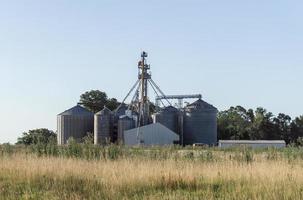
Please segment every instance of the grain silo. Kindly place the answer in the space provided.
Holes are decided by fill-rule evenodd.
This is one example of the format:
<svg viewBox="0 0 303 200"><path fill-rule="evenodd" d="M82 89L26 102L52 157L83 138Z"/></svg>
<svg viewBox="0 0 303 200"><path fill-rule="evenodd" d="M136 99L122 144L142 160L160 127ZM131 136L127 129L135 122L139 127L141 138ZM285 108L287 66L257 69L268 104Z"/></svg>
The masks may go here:
<svg viewBox="0 0 303 200"><path fill-rule="evenodd" d="M179 110L176 108L172 106L167 106L169 107L166 107L160 111L154 114L153 116L154 120L153 118L154 123L160 123L163 125L176 133L178 133L178 116Z"/></svg>
<svg viewBox="0 0 303 200"><path fill-rule="evenodd" d="M95 114L94 121L94 144L100 144L104 145L110 142L111 140L111 136L113 125L113 121L112 123L113 117L112 113L108 108L104 107L104 109L99 112Z"/></svg>
<svg viewBox="0 0 303 200"><path fill-rule="evenodd" d="M86 133L91 133L93 132L94 122L94 116L92 112L91 112L79 105L76 106L66 111L65 111L57 116L57 122L58 140L58 144L61 145L66 144L69 138L73 138L78 141L82 141L80 140L88 134Z"/></svg>
<svg viewBox="0 0 303 200"><path fill-rule="evenodd" d="M123 103L124 104L121 104L118 108L113 111L112 123L113 125L112 129L112 133L111 142L117 142L118 140L118 123L119 117L125 115L127 109L128 109L127 105Z"/></svg>
<svg viewBox="0 0 303 200"><path fill-rule="evenodd" d="M124 139L123 141L124 135L124 131L129 130L135 128L135 120L130 117L126 115L122 116L121 115L118 121L118 143L124 143Z"/></svg>
<svg viewBox="0 0 303 200"><path fill-rule="evenodd" d="M183 124L184 129L183 130L183 145L191 145L195 143L198 143L210 145L215 145L217 142L217 110L215 107L200 99L195 102L185 107L184 119Z"/></svg>

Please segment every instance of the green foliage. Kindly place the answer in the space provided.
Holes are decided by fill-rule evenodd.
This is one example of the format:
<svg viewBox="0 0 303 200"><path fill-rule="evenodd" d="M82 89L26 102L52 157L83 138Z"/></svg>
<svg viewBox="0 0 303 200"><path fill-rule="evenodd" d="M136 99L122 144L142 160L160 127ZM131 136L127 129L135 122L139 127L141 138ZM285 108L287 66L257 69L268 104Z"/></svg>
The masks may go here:
<svg viewBox="0 0 303 200"><path fill-rule="evenodd" d="M65 150L67 151L63 152L69 157L80 158L82 156L82 152L83 148L82 149L81 144L78 143L75 139L71 137L70 139L69 137L67 148Z"/></svg>
<svg viewBox="0 0 303 200"><path fill-rule="evenodd" d="M103 109L107 102L107 94L104 92L97 90L92 90L86 92L80 96L80 101L79 103L92 112L96 113L97 112Z"/></svg>
<svg viewBox="0 0 303 200"><path fill-rule="evenodd" d="M282 158L291 162L299 159L303 159L303 148L297 147L289 147L280 149L274 148L266 148L254 149L243 146L233 147L225 149L217 148L204 148L180 149L173 146L165 147L152 147L148 148L140 147L128 147L116 145L103 146L99 145L95 145L90 142L91 139L86 139L87 142L81 143L76 142L73 138L70 138L67 145L61 146L57 146L55 141L49 143L45 145L41 144L37 144L28 146L22 145L14 145L6 144L0 145L0 156L9 156L20 152L26 154L34 153L38 156L75 158L89 160L116 160L124 158L131 159L154 160L162 161L170 159L176 160L193 161L216 162L222 161L225 157L229 157L230 160L248 164L254 161L255 155L261 155L268 160L277 160Z"/></svg>
<svg viewBox="0 0 303 200"><path fill-rule="evenodd" d="M290 116L289 116L280 112L276 118L271 112L268 112L263 108L258 108L254 111L251 109L247 110L240 106L236 106L229 109L218 114L218 125L219 139L234 140L285 140L287 144L295 143L298 145L300 144L299 137L303 137L303 117L299 117L292 121Z"/></svg>
<svg viewBox="0 0 303 200"><path fill-rule="evenodd" d="M291 141L297 145L299 145L303 146L303 140L302 142L303 134L303 116L302 116L295 118L291 123L290 127L291 131L292 138L294 139Z"/></svg>
<svg viewBox="0 0 303 200"><path fill-rule="evenodd" d="M218 115L218 130L220 139L232 139L236 140L243 139L249 139L250 135L250 129L251 129L250 125L254 119L254 116L251 110L247 111L242 107L240 106L236 106L238 107L232 107L228 110L220 112Z"/></svg>
<svg viewBox="0 0 303 200"><path fill-rule="evenodd" d="M47 129L37 129L33 130L29 130L28 132L24 132L22 137L18 138L17 144L30 145L38 145L36 144L46 145L52 141L56 140L57 135L52 131Z"/></svg>
<svg viewBox="0 0 303 200"><path fill-rule="evenodd" d="M79 104L83 105L83 106L89 110L94 113L96 113L103 109L104 107L105 106L112 110L116 109L119 105L120 103L114 98L108 98L106 93L98 90L92 90L86 92L80 96L80 100Z"/></svg>
<svg viewBox="0 0 303 200"><path fill-rule="evenodd" d="M198 159L206 162L211 162L216 160L216 158L214 156L212 151L207 151L203 150L199 155Z"/></svg>
<svg viewBox="0 0 303 200"><path fill-rule="evenodd" d="M244 160L246 163L250 163L253 162L253 155L254 155L252 151L247 149L248 148L245 148L243 154Z"/></svg>
<svg viewBox="0 0 303 200"><path fill-rule="evenodd" d="M107 147L108 153L108 158L112 160L115 160L122 156L121 146L115 145L111 145Z"/></svg>
<svg viewBox="0 0 303 200"><path fill-rule="evenodd" d="M277 149L273 148L268 148L268 153L266 154L266 158L269 160L278 160L279 156L279 153Z"/></svg>
<svg viewBox="0 0 303 200"><path fill-rule="evenodd" d="M243 163L249 164L253 162L254 160L254 155L258 153L253 149L245 146L238 146L240 147L235 147L228 149L223 150L226 151L232 151L232 154L230 156L230 160L235 160L241 163L245 162ZM264 151L267 153L265 149Z"/></svg>
<svg viewBox="0 0 303 200"><path fill-rule="evenodd" d="M4 145L3 143L0 147L0 151L2 156L5 154L6 155L12 155L14 152L14 146L10 145L12 144L6 143Z"/></svg>
<svg viewBox="0 0 303 200"><path fill-rule="evenodd" d="M94 137L93 133L87 133L87 135L82 139L84 144L90 145L94 144Z"/></svg>
<svg viewBox="0 0 303 200"><path fill-rule="evenodd" d="M296 141L296 144L299 146L303 146L303 137L298 137Z"/></svg>
<svg viewBox="0 0 303 200"><path fill-rule="evenodd" d="M105 104L107 108L111 110L115 110L120 104L121 103L116 100L118 99L112 98L111 98L107 100L106 104Z"/></svg>
<svg viewBox="0 0 303 200"><path fill-rule="evenodd" d="M185 158L189 160L194 160L195 156L194 157L194 152L190 151L185 154Z"/></svg>

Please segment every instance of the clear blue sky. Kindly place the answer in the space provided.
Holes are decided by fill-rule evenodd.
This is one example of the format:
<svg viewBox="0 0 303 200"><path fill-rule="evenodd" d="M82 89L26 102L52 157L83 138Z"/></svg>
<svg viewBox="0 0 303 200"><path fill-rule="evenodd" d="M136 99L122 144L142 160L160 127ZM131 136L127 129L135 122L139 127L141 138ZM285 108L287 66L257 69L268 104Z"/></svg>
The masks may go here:
<svg viewBox="0 0 303 200"><path fill-rule="evenodd" d="M303 78L303 0L256 0L252 1L234 0L160 0L150 1L52 0L8 0L0 2L0 85L1 91L0 142L15 142L17 137L24 131L36 128L48 128L56 131L56 115L76 104L82 92L92 89L104 90L111 97L117 97L120 101L136 79L137 71L136 67L140 51L145 50L149 53L149 61L152 67L153 78L166 94L179 94L202 93L205 100L222 110L234 105L241 105L248 108L264 107L275 114L283 112L293 117L303 114L303 96L302 92Z"/></svg>

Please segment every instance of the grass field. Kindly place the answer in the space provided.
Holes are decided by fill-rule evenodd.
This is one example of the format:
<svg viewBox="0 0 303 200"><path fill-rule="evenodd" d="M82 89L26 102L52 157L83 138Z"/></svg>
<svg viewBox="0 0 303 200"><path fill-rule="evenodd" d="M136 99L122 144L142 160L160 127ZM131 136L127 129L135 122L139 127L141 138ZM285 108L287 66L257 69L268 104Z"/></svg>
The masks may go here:
<svg viewBox="0 0 303 200"><path fill-rule="evenodd" d="M303 199L303 150L298 148L288 148L283 150L269 149L265 150L237 149L221 150L214 148L205 148L195 149L189 148L183 149L170 147L164 148L151 148L147 149L139 148L126 148L114 146L105 148L99 147L76 145L72 147L56 148L49 152L45 149L30 148L9 146L0 146L0 199Z"/></svg>

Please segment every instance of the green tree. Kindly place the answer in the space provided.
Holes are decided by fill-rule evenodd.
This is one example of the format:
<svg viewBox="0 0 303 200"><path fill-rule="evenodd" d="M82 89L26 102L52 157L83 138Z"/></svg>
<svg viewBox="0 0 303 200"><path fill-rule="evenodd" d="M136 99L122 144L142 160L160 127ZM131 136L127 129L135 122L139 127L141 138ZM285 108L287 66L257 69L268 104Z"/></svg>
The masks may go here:
<svg viewBox="0 0 303 200"><path fill-rule="evenodd" d="M249 139L249 132L251 125L252 118L251 114L251 110L247 111L246 110L246 109L240 106L235 106L237 107L231 107L228 110L220 112L218 116L218 126L219 138L222 139Z"/></svg>
<svg viewBox="0 0 303 200"><path fill-rule="evenodd" d="M294 142L300 145L302 145L303 144L302 140L303 142L303 116L299 116L301 117L296 117L291 123L290 127L291 131L291 135L292 139L291 142Z"/></svg>
<svg viewBox="0 0 303 200"><path fill-rule="evenodd" d="M286 141L286 143L289 143L294 140L294 139L291 133L291 117L285 114L281 113L279 113L278 116L273 119L273 121L275 125L275 131L277 138L282 139Z"/></svg>
<svg viewBox="0 0 303 200"><path fill-rule="evenodd" d="M288 115L281 113L275 118L272 113L263 108L259 107L254 111L251 109L247 110L240 106L235 106L237 107L232 107L225 111L220 112L218 116L218 125L219 139L239 139L262 140L269 140L282 139L289 143L296 141L299 136L303 137L303 119L298 118L297 117L295 121L291 122L291 118Z"/></svg>
<svg viewBox="0 0 303 200"><path fill-rule="evenodd" d="M86 92L80 96L80 101L79 103L87 109L94 113L96 113L103 109L106 104L108 103L107 94L104 92L97 90L92 90Z"/></svg>
<svg viewBox="0 0 303 200"><path fill-rule="evenodd" d="M116 100L118 99L112 98L110 99L108 99L106 105L106 107L110 109L111 110L115 110L120 104L121 103Z"/></svg>
<svg viewBox="0 0 303 200"><path fill-rule="evenodd" d="M18 144L30 145L35 144L47 144L55 140L56 140L57 135L52 131L47 129L36 129L32 130L27 131L29 132L24 132L22 136L18 138L17 143Z"/></svg>
<svg viewBox="0 0 303 200"><path fill-rule="evenodd" d="M258 107L255 112L254 120L252 122L252 126L250 132L250 139L258 140L277 139L278 139L277 133L275 132L275 128L273 122L272 123L273 118L273 114L271 112L267 112L267 110L261 107Z"/></svg>
<svg viewBox="0 0 303 200"><path fill-rule="evenodd" d="M80 96L80 100L79 104L83 106L87 109L94 113L96 113L102 110L104 107L105 106L111 110L113 110L117 108L120 104L115 98L108 98L106 93L98 90L92 90L86 92Z"/></svg>

